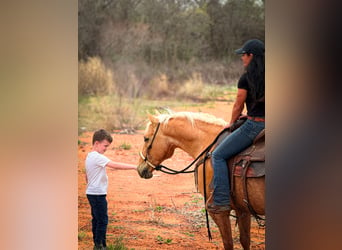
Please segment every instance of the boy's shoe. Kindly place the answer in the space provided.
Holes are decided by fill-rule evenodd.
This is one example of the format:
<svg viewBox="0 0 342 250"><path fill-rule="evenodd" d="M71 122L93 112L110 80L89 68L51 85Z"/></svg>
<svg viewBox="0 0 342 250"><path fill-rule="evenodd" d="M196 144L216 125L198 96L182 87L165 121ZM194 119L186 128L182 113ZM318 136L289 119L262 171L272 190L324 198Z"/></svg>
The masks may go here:
<svg viewBox="0 0 342 250"><path fill-rule="evenodd" d="M107 248L103 246L102 245L98 246L95 245L93 249L94 250L106 250Z"/></svg>

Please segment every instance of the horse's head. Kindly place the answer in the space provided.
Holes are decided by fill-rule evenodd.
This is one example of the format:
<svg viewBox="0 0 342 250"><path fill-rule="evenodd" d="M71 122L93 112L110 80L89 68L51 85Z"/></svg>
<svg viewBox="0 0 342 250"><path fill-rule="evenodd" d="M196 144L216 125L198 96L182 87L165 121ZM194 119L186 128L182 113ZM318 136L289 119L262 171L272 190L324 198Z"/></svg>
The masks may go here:
<svg viewBox="0 0 342 250"><path fill-rule="evenodd" d="M150 123L148 124L144 134L144 144L140 152L139 151L140 157L139 162L137 167L140 177L148 179L153 177L152 172L166 159L170 158L174 152L174 148L171 144L167 136L163 133L162 124L156 116L149 115Z"/></svg>

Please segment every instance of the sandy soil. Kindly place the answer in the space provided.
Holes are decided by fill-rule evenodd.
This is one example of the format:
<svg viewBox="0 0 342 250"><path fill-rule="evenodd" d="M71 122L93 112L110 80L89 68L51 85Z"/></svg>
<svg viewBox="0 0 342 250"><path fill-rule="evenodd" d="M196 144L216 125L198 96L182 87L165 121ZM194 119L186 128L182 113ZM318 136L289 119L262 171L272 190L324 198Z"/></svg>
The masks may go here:
<svg viewBox="0 0 342 250"><path fill-rule="evenodd" d="M223 249L222 241L217 227L210 218L210 226L213 240L209 241L206 227L203 198L196 190L193 174L169 175L156 171L153 178L148 180L141 179L134 170L119 170L115 171L108 169L109 185L107 198L109 221L107 232L107 244L123 243L129 249ZM92 241L90 208L85 193L86 186L85 177L84 162L86 155L91 150L91 133L84 133L79 138L80 142L78 153L78 172L79 206L78 210L79 218L79 249L92 249ZM113 133L114 141L105 154L114 161L137 164L138 160L138 153L143 143L142 130L133 135ZM251 249L265 249L265 228L259 228L256 222L252 218L252 230ZM192 158L182 151L176 150L174 156L162 164L175 169L181 169L191 162ZM228 120L227 114L232 108L225 103L220 102L194 111L207 112ZM238 239L239 233L235 223L235 219L231 217L235 249L242 249ZM131 149L123 149L121 145L130 145Z"/></svg>

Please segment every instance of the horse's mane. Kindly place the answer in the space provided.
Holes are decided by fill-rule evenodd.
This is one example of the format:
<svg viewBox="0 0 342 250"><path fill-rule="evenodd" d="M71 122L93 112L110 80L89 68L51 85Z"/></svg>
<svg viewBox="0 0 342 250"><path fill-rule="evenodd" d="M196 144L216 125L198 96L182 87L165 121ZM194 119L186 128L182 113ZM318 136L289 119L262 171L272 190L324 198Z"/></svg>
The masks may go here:
<svg viewBox="0 0 342 250"><path fill-rule="evenodd" d="M170 119L175 118L185 118L194 126L196 120L217 125L219 125L223 126L227 125L227 122L220 118L218 118L213 115L207 113L197 112L175 112L177 113L169 114L161 114L157 116L159 122L164 124L167 125Z"/></svg>

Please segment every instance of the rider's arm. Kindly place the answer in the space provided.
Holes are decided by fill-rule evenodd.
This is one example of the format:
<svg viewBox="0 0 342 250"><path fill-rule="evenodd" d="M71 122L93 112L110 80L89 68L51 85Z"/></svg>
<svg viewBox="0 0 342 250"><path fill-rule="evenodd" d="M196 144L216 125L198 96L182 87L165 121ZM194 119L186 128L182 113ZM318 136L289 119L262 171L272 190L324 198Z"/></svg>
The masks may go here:
<svg viewBox="0 0 342 250"><path fill-rule="evenodd" d="M238 88L238 90L235 102L233 106L231 118L229 125L229 126L231 125L238 119L242 112L244 108L244 104L246 100L247 96L247 91L246 89Z"/></svg>

